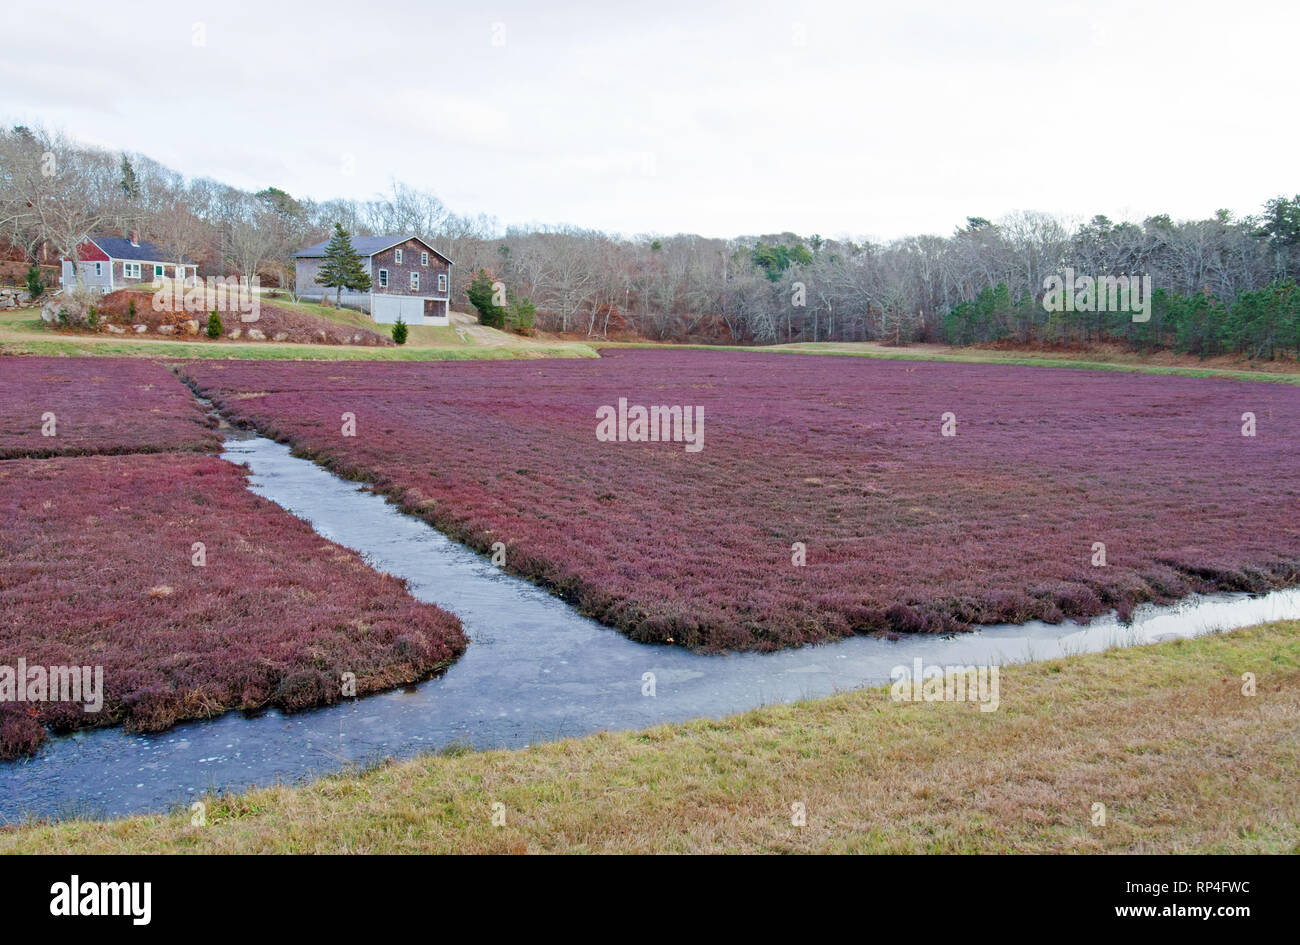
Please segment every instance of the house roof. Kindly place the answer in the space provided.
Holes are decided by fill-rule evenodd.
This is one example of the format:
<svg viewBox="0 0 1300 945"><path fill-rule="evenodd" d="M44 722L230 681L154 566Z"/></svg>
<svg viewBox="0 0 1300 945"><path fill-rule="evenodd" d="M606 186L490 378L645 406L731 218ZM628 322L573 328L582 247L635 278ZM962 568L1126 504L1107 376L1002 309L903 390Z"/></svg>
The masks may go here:
<svg viewBox="0 0 1300 945"><path fill-rule="evenodd" d="M404 242L415 240L425 247L432 253L450 265L452 261L421 238L412 234L404 235L369 236L351 236L350 240L355 251L363 257L368 257ZM294 254L295 258L323 258L329 241L326 240L309 247Z"/></svg>
<svg viewBox="0 0 1300 945"><path fill-rule="evenodd" d="M137 245L133 245L128 238L94 236L89 239L112 259L160 263L176 263L176 258L166 253L152 242L145 240L139 240ZM182 257L183 263L193 265L193 261Z"/></svg>

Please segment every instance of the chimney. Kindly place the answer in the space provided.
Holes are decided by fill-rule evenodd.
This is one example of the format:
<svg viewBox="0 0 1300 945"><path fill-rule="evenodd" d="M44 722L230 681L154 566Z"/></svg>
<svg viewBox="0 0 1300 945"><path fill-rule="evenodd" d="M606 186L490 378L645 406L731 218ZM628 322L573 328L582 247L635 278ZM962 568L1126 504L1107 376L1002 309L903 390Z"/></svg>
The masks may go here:
<svg viewBox="0 0 1300 945"><path fill-rule="evenodd" d="M131 230L128 235L130 243L133 247L139 247L138 236L138 232L135 230Z"/></svg>

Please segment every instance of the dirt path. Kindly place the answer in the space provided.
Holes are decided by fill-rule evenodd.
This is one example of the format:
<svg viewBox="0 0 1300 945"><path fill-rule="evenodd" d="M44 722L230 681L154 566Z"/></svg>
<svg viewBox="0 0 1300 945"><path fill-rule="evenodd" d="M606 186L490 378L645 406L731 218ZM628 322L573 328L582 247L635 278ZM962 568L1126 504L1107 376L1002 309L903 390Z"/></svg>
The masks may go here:
<svg viewBox="0 0 1300 945"><path fill-rule="evenodd" d="M460 337L467 343L478 345L495 347L506 346L527 346L534 343L522 336L513 335L479 324L476 318L465 313L451 312L449 316L450 323Z"/></svg>

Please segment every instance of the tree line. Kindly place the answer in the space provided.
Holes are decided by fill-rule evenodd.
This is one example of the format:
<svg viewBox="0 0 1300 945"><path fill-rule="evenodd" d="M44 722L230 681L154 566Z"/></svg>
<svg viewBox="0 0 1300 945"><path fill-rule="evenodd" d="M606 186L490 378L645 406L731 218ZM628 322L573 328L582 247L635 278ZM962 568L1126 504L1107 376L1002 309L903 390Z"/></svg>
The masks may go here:
<svg viewBox="0 0 1300 945"><path fill-rule="evenodd" d="M327 238L337 223L353 235L417 234L455 262L452 306L470 309L473 295L506 324L525 318L540 329L598 337L633 335L650 339L737 343L852 341L1051 344L1114 342L1207 355L1230 351L1263 358L1300 355L1300 196L1274 198L1249 216L1220 209L1211 219L1175 221L1165 214L1119 223L1099 215L1081 224L1023 210L996 221L970 216L951 233L878 241L778 233L719 239L686 234L625 236L568 226L501 228L492 217L454 214L433 194L396 181L372 200L312 201L273 186L253 193L206 178L190 179L142 155L110 153L76 144L57 134L21 126L0 132L0 236L30 259L47 262L70 254L88 233L139 231L174 254L200 262L200 274L233 274L293 288L292 252ZM1149 320L1114 311L1050 311L1042 305L1045 279L1068 268L1092 275L1149 275L1153 288Z"/></svg>

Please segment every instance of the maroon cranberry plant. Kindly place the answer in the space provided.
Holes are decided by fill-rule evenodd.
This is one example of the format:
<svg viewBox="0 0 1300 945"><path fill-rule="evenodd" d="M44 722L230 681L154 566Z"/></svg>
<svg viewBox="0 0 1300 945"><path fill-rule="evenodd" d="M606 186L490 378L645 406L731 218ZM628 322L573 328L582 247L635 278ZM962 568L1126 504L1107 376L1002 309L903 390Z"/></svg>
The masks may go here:
<svg viewBox="0 0 1300 945"><path fill-rule="evenodd" d="M34 752L52 730L120 724L146 732L233 709L299 709L425 679L460 656L468 642L456 617L411 598L401 580L373 571L358 555L318 536L310 526L247 490L244 470L211 455L171 452L0 460L0 677L24 667L100 667L103 707L87 712L87 701L55 701L55 693L26 686L22 702L0 682L0 758ZM176 449L217 444L189 392L166 372L146 364L85 359L58 367L81 380L59 389L58 409L84 449ZM0 377L26 376L34 382L4 406L11 417L47 399L52 366L0 358ZM90 409L105 410L97 421L83 416ZM29 443L25 429L15 441Z"/></svg>
<svg viewBox="0 0 1300 945"><path fill-rule="evenodd" d="M1300 581L1300 388L1275 384L1063 369L730 352L621 350L595 360L417 364L240 362L189 364L184 372L227 413L349 477L368 479L406 509L483 552L503 542L506 568L534 580L635 639L715 649L774 649L862 633L949 632L982 624L1084 618L1147 601L1172 601L1195 591L1259 591ZM596 437L597 410L621 398L630 404L696 406L704 413L703 449L692 453L677 442L603 442ZM355 436L343 436L343 414L355 414ZM1254 436L1243 435L1245 413L1255 416Z"/></svg>
<svg viewBox="0 0 1300 945"><path fill-rule="evenodd" d="M164 367L141 359L0 357L0 458L217 449L220 441L207 424L204 413L189 391Z"/></svg>

